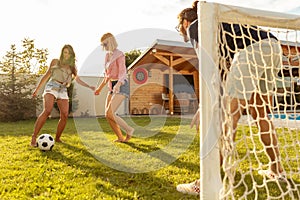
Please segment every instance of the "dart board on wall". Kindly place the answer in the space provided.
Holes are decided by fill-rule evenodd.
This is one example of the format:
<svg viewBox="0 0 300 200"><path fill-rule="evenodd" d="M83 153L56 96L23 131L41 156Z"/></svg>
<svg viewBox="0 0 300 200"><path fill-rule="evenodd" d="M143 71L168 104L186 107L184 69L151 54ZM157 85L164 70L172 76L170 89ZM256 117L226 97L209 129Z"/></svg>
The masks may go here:
<svg viewBox="0 0 300 200"><path fill-rule="evenodd" d="M147 71L143 68L138 68L136 69L135 69L133 73L133 77L134 81L138 84L142 84L146 82L148 77Z"/></svg>

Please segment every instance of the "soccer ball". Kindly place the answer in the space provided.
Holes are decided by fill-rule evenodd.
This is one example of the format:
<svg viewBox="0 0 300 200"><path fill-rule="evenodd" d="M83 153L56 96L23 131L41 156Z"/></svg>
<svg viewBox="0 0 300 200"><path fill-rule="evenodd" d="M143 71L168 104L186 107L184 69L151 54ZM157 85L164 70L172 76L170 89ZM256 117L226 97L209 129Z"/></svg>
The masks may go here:
<svg viewBox="0 0 300 200"><path fill-rule="evenodd" d="M52 150L53 147L55 142L53 137L49 134L42 134L38 137L37 142L37 147L38 147L43 151L47 151Z"/></svg>

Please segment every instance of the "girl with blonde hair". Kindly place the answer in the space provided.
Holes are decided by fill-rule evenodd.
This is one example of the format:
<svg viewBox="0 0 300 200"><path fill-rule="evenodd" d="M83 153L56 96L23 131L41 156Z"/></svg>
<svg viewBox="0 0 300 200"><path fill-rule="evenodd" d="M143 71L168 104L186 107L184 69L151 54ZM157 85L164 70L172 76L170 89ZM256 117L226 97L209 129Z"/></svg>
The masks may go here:
<svg viewBox="0 0 300 200"><path fill-rule="evenodd" d="M115 142L127 142L131 139L134 129L130 126L120 117L115 113L125 98L129 97L129 85L127 77L127 69L125 63L125 56L123 52L117 49L118 45L116 40L114 36L110 33L105 33L100 40L103 50L107 51L105 58L105 76L103 80L95 91L95 95L99 95L103 87L108 84L109 91L106 98L105 107L105 116L111 127L118 138ZM126 132L126 138L124 139L121 128Z"/></svg>

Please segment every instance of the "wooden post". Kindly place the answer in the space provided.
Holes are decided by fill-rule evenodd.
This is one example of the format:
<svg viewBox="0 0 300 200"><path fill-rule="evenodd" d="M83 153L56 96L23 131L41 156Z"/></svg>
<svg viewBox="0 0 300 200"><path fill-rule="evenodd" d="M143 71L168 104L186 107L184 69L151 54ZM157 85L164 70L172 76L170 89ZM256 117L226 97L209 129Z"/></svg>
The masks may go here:
<svg viewBox="0 0 300 200"><path fill-rule="evenodd" d="M174 113L174 101L173 88L174 90L173 85L173 81L174 83L173 78L173 57L171 54L169 64L169 106L170 114L173 115Z"/></svg>

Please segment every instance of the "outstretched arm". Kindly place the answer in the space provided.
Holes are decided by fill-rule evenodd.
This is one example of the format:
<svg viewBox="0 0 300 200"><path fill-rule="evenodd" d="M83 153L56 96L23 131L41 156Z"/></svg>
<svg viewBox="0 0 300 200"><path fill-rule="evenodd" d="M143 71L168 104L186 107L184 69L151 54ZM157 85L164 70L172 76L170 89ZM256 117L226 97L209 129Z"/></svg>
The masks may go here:
<svg viewBox="0 0 300 200"><path fill-rule="evenodd" d="M99 94L104 86L107 84L108 80L108 79L106 76L102 81L98 87L95 91L94 93L95 95L99 95Z"/></svg>
<svg viewBox="0 0 300 200"><path fill-rule="evenodd" d="M76 76L75 79L77 83L85 87L89 88L94 91L95 89L95 87L94 86L90 86L90 85L81 80L79 76Z"/></svg>
<svg viewBox="0 0 300 200"><path fill-rule="evenodd" d="M57 59L53 59L50 64L50 65L47 70L45 74L43 75L34 91L33 90L32 96L35 97L37 96L38 92L43 85L47 82L51 75L51 70L52 66L53 66L57 63Z"/></svg>

